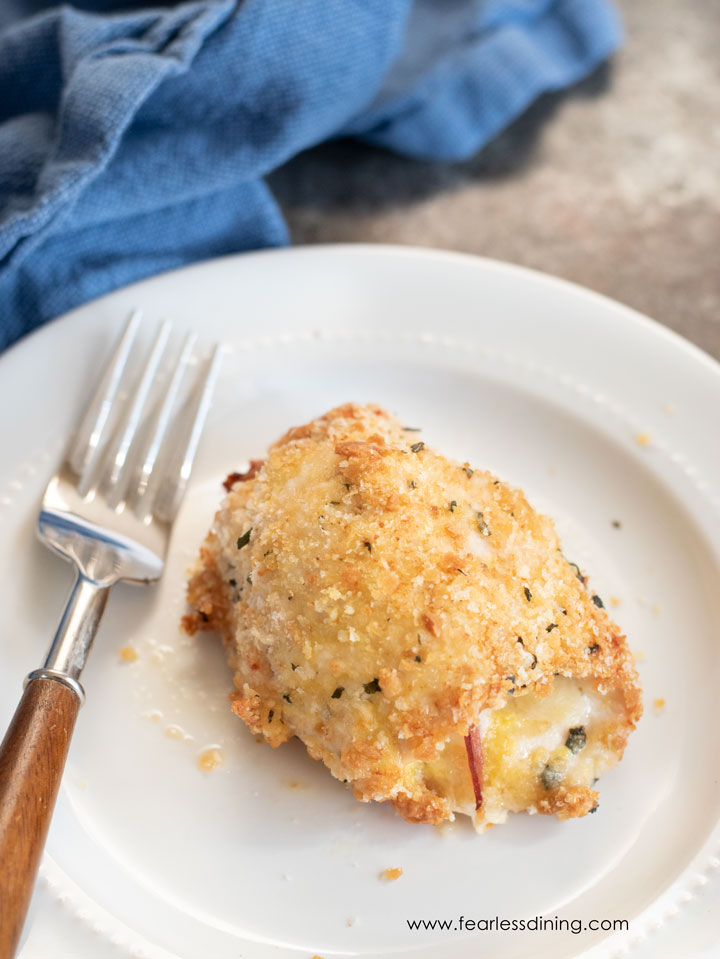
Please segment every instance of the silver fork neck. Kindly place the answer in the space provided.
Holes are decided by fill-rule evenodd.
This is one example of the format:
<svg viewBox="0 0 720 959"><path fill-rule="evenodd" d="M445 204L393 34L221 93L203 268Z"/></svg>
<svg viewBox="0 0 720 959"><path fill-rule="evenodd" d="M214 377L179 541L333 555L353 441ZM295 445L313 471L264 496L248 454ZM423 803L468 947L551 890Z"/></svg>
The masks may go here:
<svg viewBox="0 0 720 959"><path fill-rule="evenodd" d="M63 675L80 687L79 679L91 648L106 604L110 586L100 585L85 577L82 573L78 573L47 656L43 669L54 676L47 677L60 679Z"/></svg>

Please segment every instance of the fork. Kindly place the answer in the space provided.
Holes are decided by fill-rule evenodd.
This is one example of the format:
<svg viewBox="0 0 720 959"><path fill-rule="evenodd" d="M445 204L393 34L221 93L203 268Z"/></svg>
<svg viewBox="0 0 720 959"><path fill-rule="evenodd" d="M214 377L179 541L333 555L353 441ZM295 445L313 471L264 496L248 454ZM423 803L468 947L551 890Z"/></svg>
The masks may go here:
<svg viewBox="0 0 720 959"><path fill-rule="evenodd" d="M11 959L16 949L31 896L77 715L85 697L80 677L104 611L110 588L120 580L138 584L154 583L162 573L172 523L185 492L219 368L222 347L216 345L183 403L178 401L197 340L194 334L187 335L164 386L159 372L168 350L170 323L160 325L134 388L126 393L120 390L142 316L137 310L131 315L58 471L47 484L36 528L42 543L76 566L76 578L44 665L26 676L24 692L0 749L0 959Z"/></svg>

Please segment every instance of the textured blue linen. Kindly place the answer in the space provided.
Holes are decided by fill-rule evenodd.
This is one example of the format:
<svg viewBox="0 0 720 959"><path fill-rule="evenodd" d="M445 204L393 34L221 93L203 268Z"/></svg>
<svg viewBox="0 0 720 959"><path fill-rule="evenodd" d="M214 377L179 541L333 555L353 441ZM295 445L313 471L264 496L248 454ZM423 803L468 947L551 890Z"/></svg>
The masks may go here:
<svg viewBox="0 0 720 959"><path fill-rule="evenodd" d="M112 12L113 0L91 0L38 12L42 0L4 0L0 5L0 349L46 320L82 302L143 277L214 255L287 243L287 227L262 177L294 154L328 138L350 135L412 157L456 161L470 156L545 91L559 89L582 78L618 46L622 30L610 0L204 0L148 9Z"/></svg>

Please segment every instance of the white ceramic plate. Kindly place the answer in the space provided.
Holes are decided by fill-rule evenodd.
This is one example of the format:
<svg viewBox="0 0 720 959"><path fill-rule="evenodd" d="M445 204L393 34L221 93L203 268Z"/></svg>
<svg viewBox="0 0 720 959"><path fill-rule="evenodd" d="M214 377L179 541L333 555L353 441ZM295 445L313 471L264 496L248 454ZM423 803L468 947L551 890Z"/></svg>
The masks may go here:
<svg viewBox="0 0 720 959"><path fill-rule="evenodd" d="M376 247L329 247L237 256L154 278L85 306L27 339L0 359L0 406L5 412L0 490L0 597L6 626L0 637L0 721L8 721L26 671L39 665L70 580L70 569L34 542L33 529L40 492L95 378L97 368L132 305L228 344L229 350L192 485L175 530L165 577L156 589L116 588L84 679L88 697L78 723L23 956L158 956L269 959L356 956L456 959L616 955L689 956L710 948L718 935L717 894L720 729L715 692L720 686L720 517L718 508L720 367L694 347L622 306L566 283L496 262L443 253ZM395 411L447 454L493 470L525 490L533 504L555 517L568 555L585 567L638 654L647 710L620 766L602 779L599 814L569 823L523 815L480 838L464 820L444 829L408 825L385 806L360 804L296 743L274 751L259 745L227 707L230 676L216 642L179 634L186 572L221 495L220 480L286 429L346 400L377 402ZM630 920L630 933L457 930L460 916L480 922L495 919ZM226 761L209 773L199 770L196 756L208 745L220 745ZM410 931L407 920L451 920L451 930ZM129 643L139 652L136 663L122 663L118 650ZM380 881L379 872L399 865L404 873L397 882Z"/></svg>

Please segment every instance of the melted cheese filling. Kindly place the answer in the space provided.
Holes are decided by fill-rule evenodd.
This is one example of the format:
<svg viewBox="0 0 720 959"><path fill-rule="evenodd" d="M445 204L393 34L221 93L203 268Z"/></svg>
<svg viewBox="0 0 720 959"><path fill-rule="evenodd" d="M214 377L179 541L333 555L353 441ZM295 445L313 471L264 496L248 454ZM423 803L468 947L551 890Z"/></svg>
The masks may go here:
<svg viewBox="0 0 720 959"><path fill-rule="evenodd" d="M423 780L449 798L455 810L474 816L478 828L505 821L509 812L536 812L538 802L551 796L553 791L561 787L588 787L618 759L610 745L613 731L622 712L622 703L618 692L600 693L591 681L557 676L550 694L541 698L532 693L511 696L503 707L482 714L480 724L483 758L483 803L479 814L475 815L475 804L464 739L448 743L440 758L423 766Z"/></svg>

